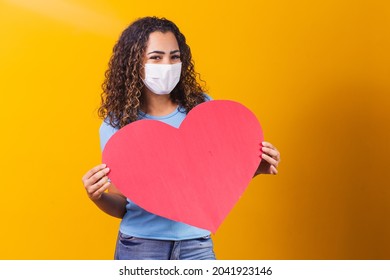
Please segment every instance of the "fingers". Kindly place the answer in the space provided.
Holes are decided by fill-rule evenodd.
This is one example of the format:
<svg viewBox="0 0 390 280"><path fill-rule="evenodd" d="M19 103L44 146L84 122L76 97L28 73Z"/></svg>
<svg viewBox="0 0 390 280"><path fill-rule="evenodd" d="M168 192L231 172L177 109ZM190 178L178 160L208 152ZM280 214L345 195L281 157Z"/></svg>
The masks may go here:
<svg viewBox="0 0 390 280"><path fill-rule="evenodd" d="M104 166L107 166L105 165L100 165L96 167L95 167L86 173L86 174L83 178L83 182L85 186L89 186L94 184L99 180L107 175L109 171L109 168Z"/></svg>
<svg viewBox="0 0 390 280"><path fill-rule="evenodd" d="M104 177L95 184L88 188L86 188L86 190L90 199L95 200L99 200L102 195L109 187L110 186L110 182L108 181L108 177Z"/></svg>
<svg viewBox="0 0 390 280"><path fill-rule="evenodd" d="M280 162L280 152L270 143L265 141L261 143L262 148L261 149L263 153L262 154L262 159L266 161L269 165L266 172L265 173L276 175L278 172L277 168Z"/></svg>
<svg viewBox="0 0 390 280"><path fill-rule="evenodd" d="M280 161L280 153L276 150L271 149L263 147L262 148L263 154L268 155L270 157L271 157L279 163Z"/></svg>
<svg viewBox="0 0 390 280"><path fill-rule="evenodd" d="M268 162L271 166L272 168L272 166L276 168L277 167L279 162L277 160L270 156L265 153L262 154L262 159L263 159Z"/></svg>
<svg viewBox="0 0 390 280"><path fill-rule="evenodd" d="M105 164L101 164L97 166L88 171L82 178L83 183L89 197L94 200L100 198L101 196L110 185L107 175L109 171L109 169Z"/></svg>
<svg viewBox="0 0 390 280"><path fill-rule="evenodd" d="M101 164L97 166L96 166L87 172L82 178L83 182L84 181L88 179L97 172L101 170L102 169L106 168L106 164Z"/></svg>
<svg viewBox="0 0 390 280"><path fill-rule="evenodd" d="M267 142L263 141L265 142L262 142L262 146L261 150L266 154L268 155L277 161L278 164L280 161L280 153L271 143Z"/></svg>
<svg viewBox="0 0 390 280"><path fill-rule="evenodd" d="M262 144L262 146L272 148L274 147L272 144L266 141L264 141L260 144Z"/></svg>

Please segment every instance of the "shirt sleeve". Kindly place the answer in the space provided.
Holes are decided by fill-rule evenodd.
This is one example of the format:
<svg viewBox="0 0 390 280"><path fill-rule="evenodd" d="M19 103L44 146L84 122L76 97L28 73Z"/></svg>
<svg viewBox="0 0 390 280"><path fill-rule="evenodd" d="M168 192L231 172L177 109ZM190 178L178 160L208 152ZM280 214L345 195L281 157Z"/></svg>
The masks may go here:
<svg viewBox="0 0 390 280"><path fill-rule="evenodd" d="M113 127L104 120L100 127L99 131L100 137L100 145L101 151L103 151L105 146L108 141L112 136L118 129L117 129Z"/></svg>

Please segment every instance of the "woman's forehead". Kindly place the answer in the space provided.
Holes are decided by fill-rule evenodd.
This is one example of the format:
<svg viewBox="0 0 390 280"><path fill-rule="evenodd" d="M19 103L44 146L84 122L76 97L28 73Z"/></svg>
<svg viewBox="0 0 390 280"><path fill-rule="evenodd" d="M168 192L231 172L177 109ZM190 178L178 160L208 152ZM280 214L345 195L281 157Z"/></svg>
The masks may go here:
<svg viewBox="0 0 390 280"><path fill-rule="evenodd" d="M175 50L179 49L178 43L175 36L172 32L167 32L163 33L158 31L154 32L152 32L149 36L146 48L146 52L157 51L165 51L172 52L170 51Z"/></svg>

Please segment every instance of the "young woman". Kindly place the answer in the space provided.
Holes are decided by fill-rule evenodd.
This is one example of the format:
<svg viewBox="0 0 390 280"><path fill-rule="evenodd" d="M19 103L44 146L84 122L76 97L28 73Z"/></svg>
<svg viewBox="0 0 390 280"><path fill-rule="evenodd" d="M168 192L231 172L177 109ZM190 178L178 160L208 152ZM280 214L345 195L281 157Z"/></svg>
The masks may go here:
<svg viewBox="0 0 390 280"><path fill-rule="evenodd" d="M131 122L141 119L150 119L159 120L178 128L188 112L197 105L210 99L196 80L196 75L190 49L183 35L175 24L167 19L154 17L145 17L135 21L124 31L115 46L113 52L106 75L106 79L103 85L102 104L99 110L99 116L104 119L100 129L100 137L102 150L110 137L118 130ZM87 172L82 179L89 198L103 211L108 214L122 219L115 252L115 259L215 259L212 242L209 231L174 221L155 215L144 210L122 195L106 176L110 168L101 163ZM270 143L262 142L263 159L255 175L260 174L277 174L277 167L280 160L280 153Z"/></svg>

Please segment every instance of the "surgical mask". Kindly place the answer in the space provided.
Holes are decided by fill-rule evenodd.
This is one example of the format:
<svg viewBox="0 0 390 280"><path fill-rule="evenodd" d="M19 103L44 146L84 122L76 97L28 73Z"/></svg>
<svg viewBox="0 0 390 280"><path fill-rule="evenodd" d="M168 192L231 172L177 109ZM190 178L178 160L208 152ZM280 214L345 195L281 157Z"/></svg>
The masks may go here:
<svg viewBox="0 0 390 280"><path fill-rule="evenodd" d="M175 87L178 83L180 79L181 69L182 63L177 63L175 64L145 64L145 78L143 81L146 87L154 93L157 94L169 94Z"/></svg>

